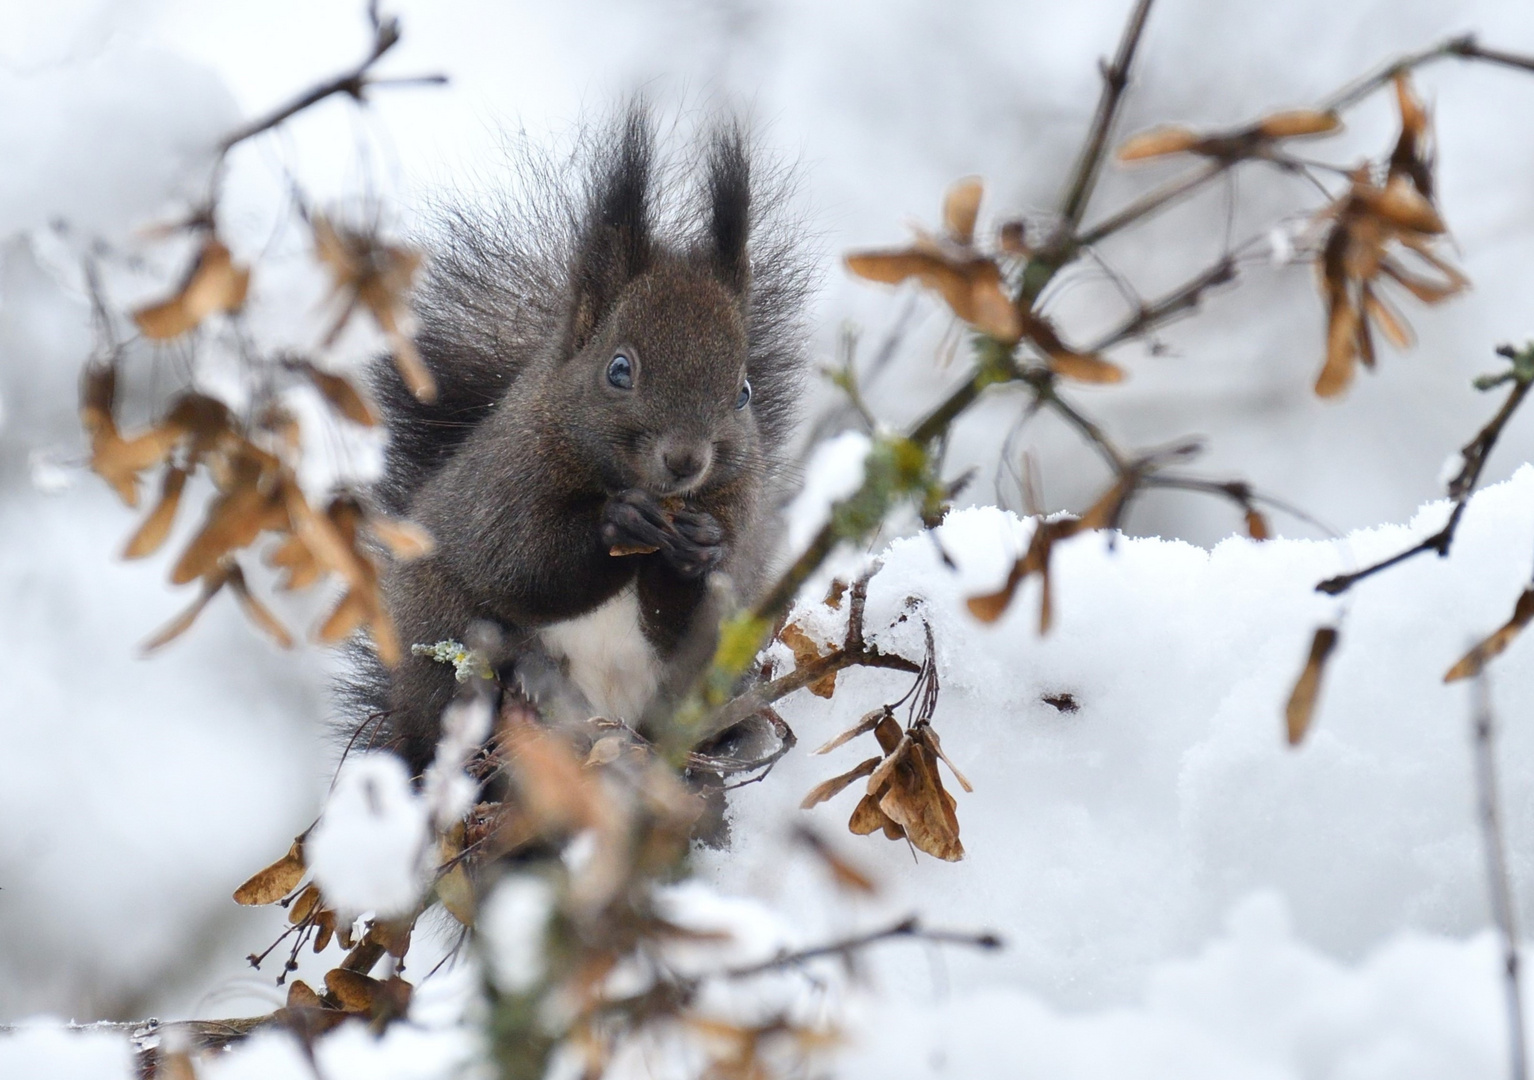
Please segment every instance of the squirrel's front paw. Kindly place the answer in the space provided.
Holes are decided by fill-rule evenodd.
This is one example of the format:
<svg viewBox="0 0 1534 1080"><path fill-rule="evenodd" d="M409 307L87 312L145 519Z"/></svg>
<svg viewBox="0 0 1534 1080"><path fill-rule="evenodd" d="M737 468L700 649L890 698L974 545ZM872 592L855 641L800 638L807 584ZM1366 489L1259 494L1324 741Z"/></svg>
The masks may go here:
<svg viewBox="0 0 1534 1080"><path fill-rule="evenodd" d="M722 530L715 519L705 512L681 509L669 512L655 497L635 488L611 497L604 507L601 522L601 540L615 556L659 552L674 572L685 578L694 578L705 574L720 562L724 555Z"/></svg>

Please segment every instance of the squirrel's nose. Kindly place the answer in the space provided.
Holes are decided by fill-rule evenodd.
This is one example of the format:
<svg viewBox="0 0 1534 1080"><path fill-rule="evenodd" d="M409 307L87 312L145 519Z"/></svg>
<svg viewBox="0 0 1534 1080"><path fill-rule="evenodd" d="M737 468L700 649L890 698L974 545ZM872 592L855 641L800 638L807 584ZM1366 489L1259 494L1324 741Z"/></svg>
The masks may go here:
<svg viewBox="0 0 1534 1080"><path fill-rule="evenodd" d="M668 448L662 455L663 463L671 477L678 482L690 480L701 474L708 464L706 452L694 447Z"/></svg>

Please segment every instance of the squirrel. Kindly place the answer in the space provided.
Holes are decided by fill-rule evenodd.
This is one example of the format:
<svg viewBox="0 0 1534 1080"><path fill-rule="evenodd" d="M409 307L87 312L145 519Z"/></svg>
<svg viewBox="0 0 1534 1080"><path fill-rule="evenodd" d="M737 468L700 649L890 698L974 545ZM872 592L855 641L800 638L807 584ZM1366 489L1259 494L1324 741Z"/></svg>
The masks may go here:
<svg viewBox="0 0 1534 1080"><path fill-rule="evenodd" d="M417 301L417 347L439 385L435 402L416 401L389 363L375 366L372 381L390 435L376 500L427 529L436 543L429 555L385 569L385 600L405 645L468 640L475 625L490 622L502 644L492 662L503 682L544 666L586 713L638 724L657 695L697 670L700 639L712 647L718 616L708 579L722 573L742 601L759 588L773 553L772 507L786 492L786 446L795 424L806 345L802 310L811 283L796 231L782 216L787 190L782 173L756 169L739 123L717 124L692 170L702 179L689 206L675 177L658 163L651 111L637 102L607 131L588 137L571 163L523 162L527 194L489 206L455 206L443 214ZM442 714L455 692L454 668L417 652L389 672L372 659L352 691L368 710L382 715L380 743L398 752L417 775L434 756Z"/></svg>

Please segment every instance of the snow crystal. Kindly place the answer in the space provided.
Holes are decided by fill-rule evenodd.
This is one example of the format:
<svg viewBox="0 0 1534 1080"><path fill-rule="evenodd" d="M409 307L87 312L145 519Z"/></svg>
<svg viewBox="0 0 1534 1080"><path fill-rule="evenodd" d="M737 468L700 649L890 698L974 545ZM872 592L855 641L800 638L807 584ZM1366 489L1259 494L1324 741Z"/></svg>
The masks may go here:
<svg viewBox="0 0 1534 1080"><path fill-rule="evenodd" d="M372 911L384 919L410 913L418 901L425 884L423 861L430 836L427 808L423 799L412 791L407 771L398 756L380 751L352 755L342 766L322 817L305 843L305 858L326 900L345 913Z"/></svg>

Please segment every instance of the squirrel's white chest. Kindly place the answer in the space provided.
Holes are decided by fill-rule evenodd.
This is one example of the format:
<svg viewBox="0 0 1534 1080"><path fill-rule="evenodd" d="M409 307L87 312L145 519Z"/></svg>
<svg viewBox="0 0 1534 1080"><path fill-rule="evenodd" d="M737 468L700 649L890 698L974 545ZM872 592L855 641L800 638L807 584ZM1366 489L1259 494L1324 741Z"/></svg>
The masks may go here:
<svg viewBox="0 0 1534 1080"><path fill-rule="evenodd" d="M570 680L584 696L598 715L637 723L658 686L662 667L659 655L643 634L636 589L631 584L598 608L581 616L545 627L539 632L544 645L554 657L564 662Z"/></svg>

